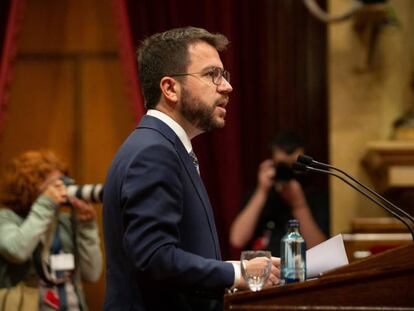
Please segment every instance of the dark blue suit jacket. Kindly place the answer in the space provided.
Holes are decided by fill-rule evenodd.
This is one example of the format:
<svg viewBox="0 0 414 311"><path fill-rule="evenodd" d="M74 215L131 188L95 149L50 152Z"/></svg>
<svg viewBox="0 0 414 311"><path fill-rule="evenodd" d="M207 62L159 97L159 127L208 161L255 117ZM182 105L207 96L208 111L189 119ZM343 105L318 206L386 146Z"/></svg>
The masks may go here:
<svg viewBox="0 0 414 311"><path fill-rule="evenodd" d="M176 135L165 123L151 116L144 116L139 125L131 134L117 152L108 174L104 190L104 204L103 217L107 267L106 272L106 285L105 310L208 310L214 303L210 296L222 297L224 288L231 286L234 280L234 270L232 264L220 261L220 250L212 211L206 191L199 175L182 143Z"/></svg>

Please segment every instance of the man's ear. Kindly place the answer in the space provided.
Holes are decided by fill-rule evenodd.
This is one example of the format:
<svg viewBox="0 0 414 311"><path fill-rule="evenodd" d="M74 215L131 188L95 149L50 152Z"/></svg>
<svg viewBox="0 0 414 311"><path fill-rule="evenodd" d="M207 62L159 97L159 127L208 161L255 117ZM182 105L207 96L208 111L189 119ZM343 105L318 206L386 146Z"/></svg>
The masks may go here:
<svg viewBox="0 0 414 311"><path fill-rule="evenodd" d="M177 81L170 77L166 76L161 79L160 83L160 87L162 94L168 102L175 103L177 103L179 98L180 92L180 85Z"/></svg>

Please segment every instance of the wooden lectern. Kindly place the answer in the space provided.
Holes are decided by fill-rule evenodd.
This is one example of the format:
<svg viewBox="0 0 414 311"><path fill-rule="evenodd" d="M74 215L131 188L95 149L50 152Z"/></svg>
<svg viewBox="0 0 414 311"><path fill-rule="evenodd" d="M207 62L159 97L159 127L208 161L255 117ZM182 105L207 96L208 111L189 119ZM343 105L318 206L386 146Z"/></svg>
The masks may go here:
<svg viewBox="0 0 414 311"><path fill-rule="evenodd" d="M328 272L319 278L304 282L264 289L259 292L243 291L224 295L224 310L250 310L254 311L261 310L371 310L414 310L414 243L387 251L352 263Z"/></svg>

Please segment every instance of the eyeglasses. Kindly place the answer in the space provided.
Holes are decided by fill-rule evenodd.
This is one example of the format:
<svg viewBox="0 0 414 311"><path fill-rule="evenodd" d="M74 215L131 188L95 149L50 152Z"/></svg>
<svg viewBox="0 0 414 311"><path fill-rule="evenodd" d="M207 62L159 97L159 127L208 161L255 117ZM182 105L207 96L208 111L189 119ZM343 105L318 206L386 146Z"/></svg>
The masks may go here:
<svg viewBox="0 0 414 311"><path fill-rule="evenodd" d="M189 75L193 76L196 74L200 74L203 76L209 76L212 78L212 82L217 86L221 84L222 80L223 76L225 80L229 83L230 83L230 74L228 71L218 67L214 67L205 72L184 73L169 74L171 75L168 75L172 77L177 76L184 76Z"/></svg>

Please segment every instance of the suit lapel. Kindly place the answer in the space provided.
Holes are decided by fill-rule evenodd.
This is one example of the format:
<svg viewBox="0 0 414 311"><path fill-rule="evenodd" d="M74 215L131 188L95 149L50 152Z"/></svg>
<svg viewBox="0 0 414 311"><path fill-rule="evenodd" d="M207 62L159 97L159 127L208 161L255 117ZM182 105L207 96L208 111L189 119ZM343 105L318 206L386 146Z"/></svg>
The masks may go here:
<svg viewBox="0 0 414 311"><path fill-rule="evenodd" d="M221 259L218 237L211 205L209 200L208 195L200 176L197 171L191 159L184 146L178 137L170 127L160 120L151 116L144 115L138 127L142 128L144 127L151 128L158 131L172 142L194 186L205 210L211 233L213 237L216 256L219 259Z"/></svg>

